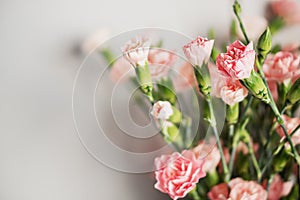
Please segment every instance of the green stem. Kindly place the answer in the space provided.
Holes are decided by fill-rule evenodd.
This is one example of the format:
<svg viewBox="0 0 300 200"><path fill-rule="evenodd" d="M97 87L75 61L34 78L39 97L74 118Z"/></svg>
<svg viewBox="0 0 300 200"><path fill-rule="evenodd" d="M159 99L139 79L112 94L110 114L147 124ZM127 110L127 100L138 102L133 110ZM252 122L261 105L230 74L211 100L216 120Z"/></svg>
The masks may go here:
<svg viewBox="0 0 300 200"><path fill-rule="evenodd" d="M206 99L207 102L209 107L210 117L210 125L212 128L214 134L216 138L217 144L221 157L222 166L224 171L225 179L224 177L225 182L228 182L230 178L229 173L229 171L222 148L222 146L220 142L219 134L216 125L216 121L213 108L213 105L212 105L210 96L209 95Z"/></svg>
<svg viewBox="0 0 300 200"><path fill-rule="evenodd" d="M258 163L254 153L253 147L248 139L246 142L248 147L250 156L252 161L257 174L257 178L260 183L262 177L262 173L261 171Z"/></svg>
<svg viewBox="0 0 300 200"><path fill-rule="evenodd" d="M247 34L243 23L240 16L239 12L235 9L234 8L234 12L236 17L238 21L242 32L247 43L251 42L250 41ZM235 5L233 6L240 6L237 0L235 0Z"/></svg>
<svg viewBox="0 0 300 200"><path fill-rule="evenodd" d="M194 200L201 200L201 198L199 194L198 193L196 187L197 189L197 186L190 192L189 193Z"/></svg>

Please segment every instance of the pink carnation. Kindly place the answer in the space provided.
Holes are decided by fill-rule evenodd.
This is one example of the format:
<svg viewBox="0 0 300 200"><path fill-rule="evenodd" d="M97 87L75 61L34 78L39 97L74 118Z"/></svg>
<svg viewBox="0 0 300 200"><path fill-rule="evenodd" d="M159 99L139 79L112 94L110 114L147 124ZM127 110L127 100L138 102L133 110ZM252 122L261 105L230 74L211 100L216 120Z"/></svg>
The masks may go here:
<svg viewBox="0 0 300 200"><path fill-rule="evenodd" d="M253 181L244 181L243 179L239 178L234 178L236 179L232 179L228 184L231 190L230 189L229 199L234 200L241 200L245 199L258 200L266 200L267 198L267 192L262 186L257 183Z"/></svg>
<svg viewBox="0 0 300 200"><path fill-rule="evenodd" d="M212 142L212 144L205 143L205 141L201 141L192 151L194 152L197 159L205 158L205 163L203 167L203 171L208 172L215 169L218 165L221 159L220 154L216 145L215 146L215 142Z"/></svg>
<svg viewBox="0 0 300 200"><path fill-rule="evenodd" d="M275 81L281 83L291 80L299 70L300 56L297 56L289 52L279 52L274 55L270 54L267 57L263 66L263 70L268 81Z"/></svg>
<svg viewBox="0 0 300 200"><path fill-rule="evenodd" d="M174 82L173 82L175 90L178 92L182 91L185 89L192 88L196 86L197 86L197 82L194 73L194 69L192 65L188 62L186 62L179 68L179 72L177 76L174 78Z"/></svg>
<svg viewBox="0 0 300 200"><path fill-rule="evenodd" d="M154 187L164 193L167 193L172 199L176 200L176 199L185 197L190 191L194 189L199 179L205 177L206 174L203 170L204 160L197 159L192 151L185 150L181 153L175 152L171 155L163 155L160 157L155 159L155 166L156 168L155 175L157 182Z"/></svg>
<svg viewBox="0 0 300 200"><path fill-rule="evenodd" d="M147 60L151 42L146 38L140 37L136 37L127 42L122 48L122 51L125 58L134 66L141 65L143 66Z"/></svg>
<svg viewBox="0 0 300 200"><path fill-rule="evenodd" d="M233 105L237 103L242 101L248 95L248 91L245 87L241 85L240 81L232 78L222 72L217 70L215 66L211 64L210 66L209 64L209 69L211 78L212 90L212 95L222 99L225 103L229 105Z"/></svg>
<svg viewBox="0 0 300 200"><path fill-rule="evenodd" d="M277 174L276 174L273 179L269 187L268 196L268 200L278 200L282 197L287 196L291 191L293 186L293 182L292 181L284 182L281 177Z"/></svg>
<svg viewBox="0 0 300 200"><path fill-rule="evenodd" d="M278 1L273 1L271 4L271 8L274 14L278 16L283 18L288 24L296 24L300 23L300 3L294 0L276 0Z"/></svg>
<svg viewBox="0 0 300 200"><path fill-rule="evenodd" d="M169 101L157 101L153 106L152 110L151 111L151 115L156 119L166 120L170 118L169 117L173 115L173 111L172 106Z"/></svg>
<svg viewBox="0 0 300 200"><path fill-rule="evenodd" d="M121 58L115 61L111 68L110 73L110 77L113 82L123 81L128 80L129 77L135 75L134 69L130 63L123 57L121 57Z"/></svg>
<svg viewBox="0 0 300 200"><path fill-rule="evenodd" d="M238 41L235 41L235 42L228 46L227 48L227 52L219 54L216 61L217 66L219 70L225 73L231 77L235 79L242 79L249 78L252 70L253 70L254 66L255 58L255 52L253 49L253 44L251 41L246 47L242 42Z"/></svg>
<svg viewBox="0 0 300 200"><path fill-rule="evenodd" d="M153 79L157 79L162 77L167 76L168 73L170 68L175 63L177 59L177 55L173 52L161 49L151 49L149 52L148 59L150 71L152 78Z"/></svg>
<svg viewBox="0 0 300 200"><path fill-rule="evenodd" d="M211 188L208 194L209 199L212 200L227 200L229 195L229 189L226 183L223 183L219 184Z"/></svg>
<svg viewBox="0 0 300 200"><path fill-rule="evenodd" d="M188 60L192 65L197 66L202 66L202 64L207 63L210 57L214 42L214 40L209 40L206 38L205 38L198 36L197 38L184 46L183 49L185 55Z"/></svg>
<svg viewBox="0 0 300 200"><path fill-rule="evenodd" d="M300 118L291 118L285 115L282 116L282 117L284 121L284 124L286 128L288 133L291 134L296 127L300 124ZM298 129L293 135L291 138L292 141L294 145L300 144L300 129ZM285 138L285 135L283 130L278 124L276 131L277 129L277 133L283 138Z"/></svg>

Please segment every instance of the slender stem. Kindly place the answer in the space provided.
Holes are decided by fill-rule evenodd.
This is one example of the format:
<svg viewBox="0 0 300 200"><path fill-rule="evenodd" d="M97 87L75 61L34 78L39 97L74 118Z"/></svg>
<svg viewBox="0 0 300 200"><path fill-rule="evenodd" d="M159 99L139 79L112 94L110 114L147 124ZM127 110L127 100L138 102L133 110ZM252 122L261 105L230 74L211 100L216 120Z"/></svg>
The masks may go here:
<svg viewBox="0 0 300 200"><path fill-rule="evenodd" d="M251 107L254 97L251 95L246 106L242 116L241 119L241 121L242 123L247 116L247 113L248 111Z"/></svg>
<svg viewBox="0 0 300 200"><path fill-rule="evenodd" d="M251 145L250 140L246 140L246 143L248 147L250 156L252 161L257 174L257 178L259 182L260 182L262 175L262 173L260 169L259 165L255 156L252 144Z"/></svg>
<svg viewBox="0 0 300 200"><path fill-rule="evenodd" d="M235 158L237 148L236 145L234 145L231 152L230 160L229 165L230 177L231 177L233 170L233 166Z"/></svg>
<svg viewBox="0 0 300 200"><path fill-rule="evenodd" d="M229 127L229 134L230 138L232 138L234 134L234 124L230 124Z"/></svg>
<svg viewBox="0 0 300 200"><path fill-rule="evenodd" d="M246 32L244 25L238 12L236 12L235 8L234 11L236 17L238 21L242 32L244 36L247 43L251 42L250 41ZM235 0L235 4L239 4L237 0Z"/></svg>
<svg viewBox="0 0 300 200"><path fill-rule="evenodd" d="M228 182L229 180L229 171L222 148L220 141L219 134L216 125L216 121L214 113L213 106L209 95L206 99L206 100L208 104L211 118L210 121L210 125L212 128L214 134L216 138L217 144L221 157L222 166L224 171L225 177L225 182Z"/></svg>
<svg viewBox="0 0 300 200"><path fill-rule="evenodd" d="M189 193L194 200L201 200L201 198L197 191L197 186Z"/></svg>

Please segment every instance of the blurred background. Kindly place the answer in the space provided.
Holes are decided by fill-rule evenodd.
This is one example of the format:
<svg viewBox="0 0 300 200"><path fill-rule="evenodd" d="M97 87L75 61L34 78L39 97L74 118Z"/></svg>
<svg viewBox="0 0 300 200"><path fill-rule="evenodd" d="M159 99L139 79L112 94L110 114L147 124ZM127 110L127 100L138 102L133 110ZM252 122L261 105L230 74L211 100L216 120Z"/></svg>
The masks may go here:
<svg viewBox="0 0 300 200"><path fill-rule="evenodd" d="M109 30L111 35L116 35L133 29L147 27L156 27L169 29L180 32L188 36L206 35L209 28L215 28L217 37L226 39L232 15L232 0L212 0L208 1L194 0L185 1L163 0L153 0L149 1L129 0L124 1L112 0L107 1L81 0L76 1L66 0L39 1L35 0L22 1L10 0L0 0L0 88L1 94L0 103L0 200L7 200L70 200L121 199L125 200L152 199L169 199L154 189L151 174L129 174L116 171L101 164L88 154L81 143L75 131L72 113L72 89L76 73L84 58L77 50L87 36L102 28ZM263 13L267 1L257 0L246 1L242 0L243 16L257 16ZM299 27L292 27L279 34L276 40L291 41L299 41Z"/></svg>

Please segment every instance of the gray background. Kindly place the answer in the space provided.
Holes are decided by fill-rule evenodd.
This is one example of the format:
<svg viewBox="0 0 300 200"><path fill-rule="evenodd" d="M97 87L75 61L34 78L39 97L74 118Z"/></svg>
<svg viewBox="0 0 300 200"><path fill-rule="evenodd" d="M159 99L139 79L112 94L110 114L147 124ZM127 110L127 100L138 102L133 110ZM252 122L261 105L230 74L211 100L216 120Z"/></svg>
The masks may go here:
<svg viewBox="0 0 300 200"><path fill-rule="evenodd" d="M10 0L0 0L0 92L0 200L41 200L69 200L122 199L127 200L150 199L161 199L165 196L154 190L151 175L136 175L121 173L108 168L100 164L89 155L82 146L75 132L72 116L71 99L73 82L77 71L84 57L77 56L75 49L87 35L100 28L104 27L110 29L114 34L133 29L151 26L173 29L194 37L199 33L204 35L209 27L216 27L218 37L225 37L230 20L232 0L211 0L207 1L197 0L180 1L168 0L153 0L149 1L133 0L120 1L114 0L104 1L81 0L77 1L65 0L40 1L36 0L22 1ZM254 15L262 13L266 1L256 0L242 1L245 10L245 15ZM294 27L282 33L277 37L286 41L299 40L299 27Z"/></svg>

